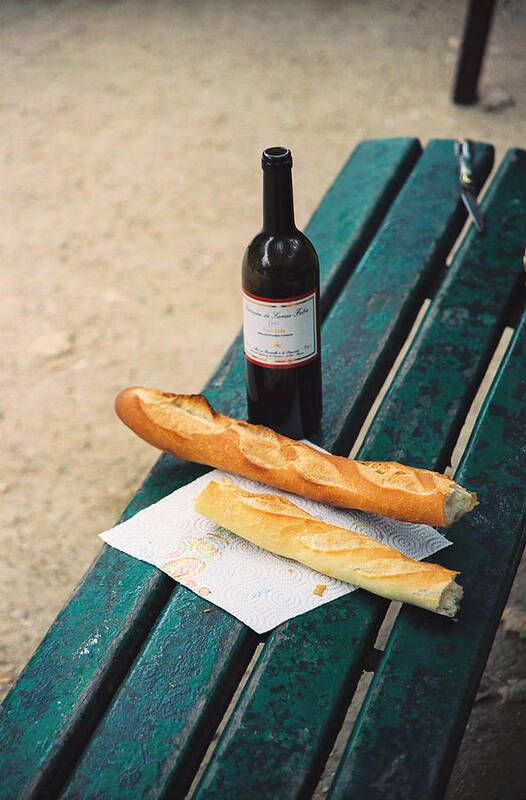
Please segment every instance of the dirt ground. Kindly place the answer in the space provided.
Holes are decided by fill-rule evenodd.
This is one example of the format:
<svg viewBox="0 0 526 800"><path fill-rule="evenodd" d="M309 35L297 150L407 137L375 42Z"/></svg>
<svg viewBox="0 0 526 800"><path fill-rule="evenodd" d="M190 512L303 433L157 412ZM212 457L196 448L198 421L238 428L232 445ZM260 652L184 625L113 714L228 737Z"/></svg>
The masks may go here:
<svg viewBox="0 0 526 800"><path fill-rule="evenodd" d="M422 138L466 136L495 143L499 159L508 146L526 146L526 3L499 1L481 84L482 103L471 108L454 107L449 97L465 6L462 1L366 0L173 1L5 0L0 7L0 117L2 132L1 262L2 292L0 380L1 476L0 689L8 688L101 546L96 534L111 526L157 456L126 429L113 414L113 397L123 386L139 383L178 392L199 391L240 325L240 261L245 245L260 225L260 149L270 144L286 144L294 151L297 222L302 228L354 145L363 138L410 135ZM456 797L518 797L495 788L492 794L480 794L480 760L498 777L499 766L490 758L496 743L478 732L469 752L478 753L478 769L469 753L455 772ZM512 647L515 672L525 677L524 642L502 636L506 652ZM498 704L490 699L477 704L486 731L488 720L498 718ZM519 585L517 602L526 601L526 589Z"/></svg>

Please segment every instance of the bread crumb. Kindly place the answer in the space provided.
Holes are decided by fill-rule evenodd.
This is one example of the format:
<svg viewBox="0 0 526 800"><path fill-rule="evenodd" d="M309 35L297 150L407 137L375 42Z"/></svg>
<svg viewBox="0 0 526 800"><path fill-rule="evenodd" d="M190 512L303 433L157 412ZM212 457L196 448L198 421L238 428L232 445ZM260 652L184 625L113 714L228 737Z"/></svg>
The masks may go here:
<svg viewBox="0 0 526 800"><path fill-rule="evenodd" d="M290 567L288 570L289 573L293 573L293 571Z"/></svg>
<svg viewBox="0 0 526 800"><path fill-rule="evenodd" d="M209 608L206 609L205 610L204 608L203 613L207 613L211 611L211 609Z"/></svg>
<svg viewBox="0 0 526 800"><path fill-rule="evenodd" d="M326 585L322 584L318 584L313 590L313 594L320 596L320 597L323 596L324 592L326 588Z"/></svg>

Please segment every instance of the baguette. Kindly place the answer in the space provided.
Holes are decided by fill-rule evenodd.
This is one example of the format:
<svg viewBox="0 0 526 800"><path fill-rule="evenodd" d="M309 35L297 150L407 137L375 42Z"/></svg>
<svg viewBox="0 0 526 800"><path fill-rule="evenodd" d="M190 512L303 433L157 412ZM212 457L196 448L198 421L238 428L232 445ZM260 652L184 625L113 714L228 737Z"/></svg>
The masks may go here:
<svg viewBox="0 0 526 800"><path fill-rule="evenodd" d="M178 395L141 387L124 389L117 397L115 403L116 412L123 422L147 442L179 458L204 464L327 504L377 513L405 521L448 527L476 504L476 495L465 490L448 477L431 471L404 466L393 462L363 462L323 453L305 444L280 435L268 428L233 419L216 412L203 395Z"/></svg>
<svg viewBox="0 0 526 800"><path fill-rule="evenodd" d="M415 561L365 535L329 524L313 517L283 497L249 492L224 479L221 483L211 480L195 499L195 510L204 517L259 546L278 555L293 559L324 574L355 585L386 598L412 604L445 616L455 617L463 592L462 587L454 581L458 573L436 564Z"/></svg>

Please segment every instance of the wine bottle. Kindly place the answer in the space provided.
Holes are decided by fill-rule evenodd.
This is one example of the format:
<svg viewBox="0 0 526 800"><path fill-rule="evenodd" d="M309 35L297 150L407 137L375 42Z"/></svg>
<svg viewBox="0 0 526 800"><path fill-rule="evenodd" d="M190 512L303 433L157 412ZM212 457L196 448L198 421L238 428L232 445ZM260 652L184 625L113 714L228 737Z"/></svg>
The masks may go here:
<svg viewBox="0 0 526 800"><path fill-rule="evenodd" d="M244 344L246 381L249 422L270 426L278 432L297 439L310 435L319 427L322 409L321 362L319 307L319 264L317 254L311 242L295 225L292 184L292 156L289 148L271 147L262 152L263 181L263 229L250 243L244 255L242 269Z"/></svg>

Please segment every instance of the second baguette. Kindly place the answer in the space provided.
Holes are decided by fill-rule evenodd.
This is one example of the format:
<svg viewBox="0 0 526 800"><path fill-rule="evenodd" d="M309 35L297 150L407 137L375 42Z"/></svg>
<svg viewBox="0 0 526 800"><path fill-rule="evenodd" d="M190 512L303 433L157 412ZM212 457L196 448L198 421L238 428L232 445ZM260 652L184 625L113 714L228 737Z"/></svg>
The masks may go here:
<svg viewBox="0 0 526 800"><path fill-rule="evenodd" d="M416 605L439 614L452 617L456 614L463 590L455 581L457 573L436 564L415 561L368 536L332 525L315 518L283 497L249 492L228 481L210 481L195 500L195 511L228 530L273 553L296 560L324 574L356 585L386 598Z"/></svg>

